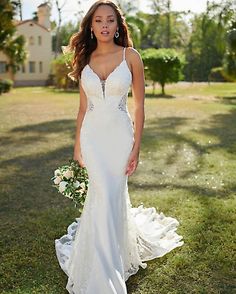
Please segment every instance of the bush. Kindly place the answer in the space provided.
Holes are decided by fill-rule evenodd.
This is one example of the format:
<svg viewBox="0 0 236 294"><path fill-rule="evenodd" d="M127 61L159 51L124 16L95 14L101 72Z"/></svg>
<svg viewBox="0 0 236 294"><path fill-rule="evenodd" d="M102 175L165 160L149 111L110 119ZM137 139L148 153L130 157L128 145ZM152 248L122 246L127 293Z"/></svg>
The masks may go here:
<svg viewBox="0 0 236 294"><path fill-rule="evenodd" d="M224 57L223 62L223 75L228 79L226 80L232 81L236 81L236 53L227 51Z"/></svg>
<svg viewBox="0 0 236 294"><path fill-rule="evenodd" d="M9 92L11 89L13 85L13 81L9 79L4 79L6 80L0 80L0 94Z"/></svg>
<svg viewBox="0 0 236 294"><path fill-rule="evenodd" d="M162 90L162 94L165 95L165 91L164 88L166 83L173 83L177 82L183 78L182 70L185 63L185 59L183 55L179 54L178 52L173 49L159 49L149 48L141 52L142 58L143 59L146 71L146 79L150 79L154 82L158 82L161 86Z"/></svg>
<svg viewBox="0 0 236 294"><path fill-rule="evenodd" d="M52 61L52 67L53 79L55 87L60 89L63 88L64 90L77 87L78 85L78 83L73 81L68 77L68 73L72 70L70 65L70 61L68 55L64 55L62 54Z"/></svg>
<svg viewBox="0 0 236 294"><path fill-rule="evenodd" d="M212 68L209 75L209 81L216 82L226 82L226 80L224 76L223 69L222 67L215 67L217 68Z"/></svg>

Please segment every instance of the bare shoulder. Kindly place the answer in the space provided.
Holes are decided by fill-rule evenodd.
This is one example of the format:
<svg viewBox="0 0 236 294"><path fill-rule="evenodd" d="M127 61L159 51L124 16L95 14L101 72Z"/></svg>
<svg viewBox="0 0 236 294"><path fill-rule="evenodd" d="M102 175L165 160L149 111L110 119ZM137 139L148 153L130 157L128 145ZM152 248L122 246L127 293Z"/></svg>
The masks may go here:
<svg viewBox="0 0 236 294"><path fill-rule="evenodd" d="M126 52L127 59L131 61L132 62L138 62L138 61L140 62L141 61L141 57L140 54L135 48L131 47L127 47L126 50L127 54Z"/></svg>
<svg viewBox="0 0 236 294"><path fill-rule="evenodd" d="M134 69L137 68L141 69L143 66L143 64L142 59L140 54L135 48L131 47L127 47L126 50L126 59L132 72L133 72Z"/></svg>

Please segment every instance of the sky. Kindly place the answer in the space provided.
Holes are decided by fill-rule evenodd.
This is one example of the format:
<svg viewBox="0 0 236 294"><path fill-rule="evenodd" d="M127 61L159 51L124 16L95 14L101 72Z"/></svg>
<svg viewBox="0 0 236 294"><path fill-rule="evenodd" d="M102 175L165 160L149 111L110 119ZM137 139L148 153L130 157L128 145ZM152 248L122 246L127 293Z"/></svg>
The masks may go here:
<svg viewBox="0 0 236 294"><path fill-rule="evenodd" d="M172 9L179 11L183 10L187 11L189 10L196 13L200 13L206 9L206 4L207 0L172 0ZM76 20L75 12L78 11L78 7L77 0L67 0L64 7L63 18L63 22L67 22L71 20ZM28 19L32 18L32 13L37 10L37 6L44 2L44 0L22 0L23 6L23 19ZM145 12L150 12L150 7L151 0L133 0L137 1L140 9ZM91 5L96 1L94 0L82 0L82 8L85 13ZM51 20L57 20L57 14L54 6L52 12ZM59 3L63 4L65 0L59 0Z"/></svg>

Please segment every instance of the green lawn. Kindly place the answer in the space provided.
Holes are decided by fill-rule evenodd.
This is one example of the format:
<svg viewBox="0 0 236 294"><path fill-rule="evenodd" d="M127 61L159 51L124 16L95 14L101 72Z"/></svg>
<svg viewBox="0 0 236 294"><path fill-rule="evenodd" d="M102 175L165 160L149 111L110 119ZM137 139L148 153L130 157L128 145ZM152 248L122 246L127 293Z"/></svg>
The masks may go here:
<svg viewBox="0 0 236 294"><path fill-rule="evenodd" d="M155 98L147 95L146 104L146 118L139 169L129 180L129 189L133 207L142 203L146 206L153 206L168 216L176 217L180 223L178 231L184 238L185 244L163 257L149 262L146 270L140 269L138 273L127 281L128 294L183 294L194 293L198 294L235 293L236 289L234 245L235 239L235 208L236 176L235 172L236 146L236 84L187 84L183 83L167 87L167 93L173 98ZM0 294L66 294L65 286L68 279L60 268L55 255L54 240L64 234L68 225L79 215L69 199L65 199L53 190L50 179L56 167L67 162L73 153L75 123L79 102L79 95L75 93L62 93L43 88L18 88L7 94L0 96L0 154L1 158L0 173L0 226L1 230L0 249L1 262L0 271ZM132 114L132 98L129 98L129 106Z"/></svg>

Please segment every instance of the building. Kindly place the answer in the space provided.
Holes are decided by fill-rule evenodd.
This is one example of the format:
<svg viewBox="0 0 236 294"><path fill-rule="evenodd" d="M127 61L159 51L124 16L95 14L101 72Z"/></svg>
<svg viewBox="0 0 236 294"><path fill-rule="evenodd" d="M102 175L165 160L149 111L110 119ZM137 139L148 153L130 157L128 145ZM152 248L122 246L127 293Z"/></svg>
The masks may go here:
<svg viewBox="0 0 236 294"><path fill-rule="evenodd" d="M10 72L7 71L7 65L8 61L7 57L0 51L0 79L4 79L9 78L14 80L14 85L19 86L39 86L46 85L49 77L51 60L53 59L52 46L52 38L50 28L50 6L46 3L45 3L38 6L37 16L39 21L30 20L18 21L16 23L17 30L17 34L24 36L26 40L26 44L27 58L24 63L21 67L19 71L13 76Z"/></svg>

